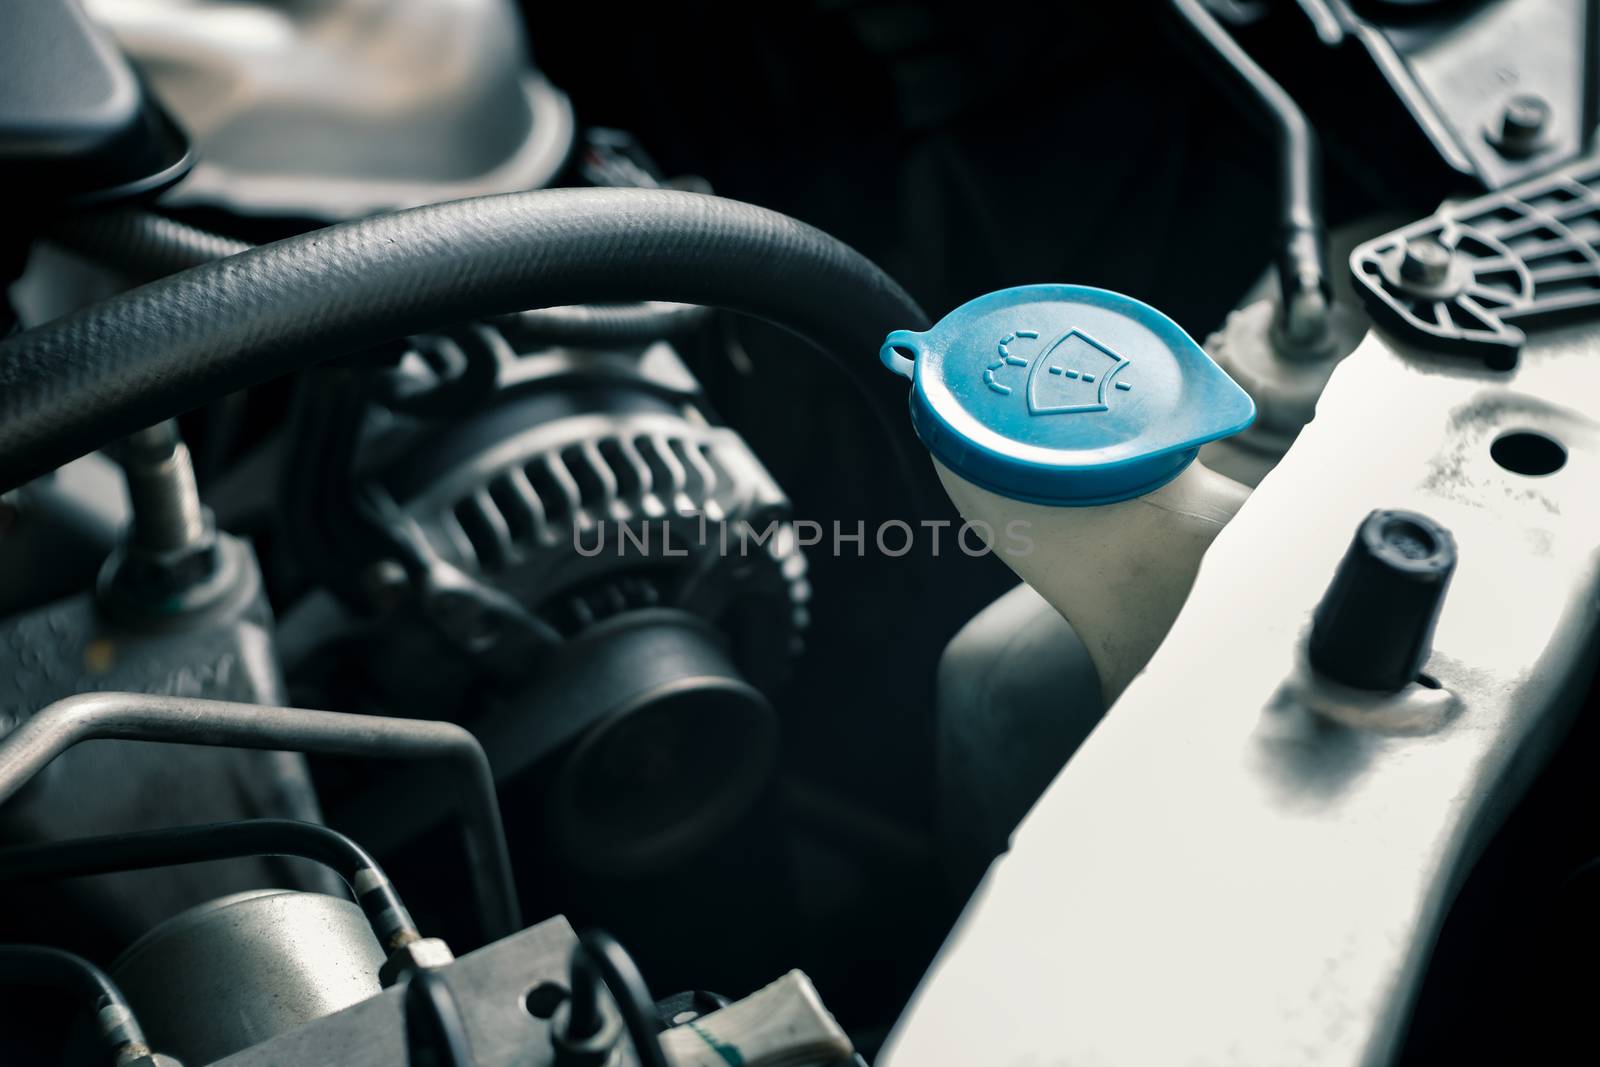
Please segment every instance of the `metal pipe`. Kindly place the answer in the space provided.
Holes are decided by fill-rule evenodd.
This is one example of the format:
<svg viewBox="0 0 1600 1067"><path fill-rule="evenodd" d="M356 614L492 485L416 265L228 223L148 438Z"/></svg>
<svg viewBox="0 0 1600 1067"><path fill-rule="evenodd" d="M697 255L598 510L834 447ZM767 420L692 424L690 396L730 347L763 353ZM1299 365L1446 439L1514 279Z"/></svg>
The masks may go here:
<svg viewBox="0 0 1600 1067"><path fill-rule="evenodd" d="M19 880L53 880L218 860L272 855L300 857L324 864L344 878L372 925L378 941L388 951L420 938L415 924L378 862L349 837L320 824L292 820L256 819L115 834L0 849L0 882Z"/></svg>
<svg viewBox="0 0 1600 1067"><path fill-rule="evenodd" d="M1201 0L1172 0L1173 6L1186 24L1224 67L1226 73L1270 129L1279 152L1278 171L1281 218L1281 245L1277 264L1282 300L1282 323L1289 340L1299 343L1314 342L1326 328L1328 307L1334 298L1327 272L1327 241L1320 185L1320 143L1315 131L1294 99L1258 65L1218 21Z"/></svg>
<svg viewBox="0 0 1600 1067"><path fill-rule="evenodd" d="M491 771L482 747L468 731L453 723L264 706L168 695L107 692L81 694L55 702L22 723L0 743L0 805L9 799L58 755L84 740L111 739L277 750L388 760L438 760L454 769L470 876L488 938L515 933L522 926L513 875Z"/></svg>
<svg viewBox="0 0 1600 1067"><path fill-rule="evenodd" d="M80 994L92 1001L96 1028L120 1065L151 1054L144 1033L121 990L105 972L86 959L56 948L28 945L0 945L0 982L32 987L43 984Z"/></svg>

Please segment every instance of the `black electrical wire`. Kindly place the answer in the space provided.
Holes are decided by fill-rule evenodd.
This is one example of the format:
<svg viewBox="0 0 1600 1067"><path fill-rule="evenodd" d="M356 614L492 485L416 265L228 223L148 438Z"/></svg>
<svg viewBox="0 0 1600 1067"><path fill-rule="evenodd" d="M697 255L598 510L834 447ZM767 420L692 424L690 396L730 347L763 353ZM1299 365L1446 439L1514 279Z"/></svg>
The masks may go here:
<svg viewBox="0 0 1600 1067"><path fill-rule="evenodd" d="M474 1063L464 1021L458 1004L447 982L436 970L424 968L413 971L407 981L403 1002L407 1054L406 1067L470 1067Z"/></svg>
<svg viewBox="0 0 1600 1067"><path fill-rule="evenodd" d="M1303 297L1315 293L1318 306L1324 308L1333 298L1327 270L1327 240L1320 185L1320 143L1315 131L1294 99L1253 60L1200 0L1172 0L1173 6L1191 30L1223 66L1223 70L1260 119L1270 128L1278 151L1278 177L1281 217L1281 245L1277 265L1284 310L1293 310Z"/></svg>
<svg viewBox="0 0 1600 1067"><path fill-rule="evenodd" d="M660 1039L655 1019L655 1002L637 966L629 954L611 935L599 930L590 930L580 936L572 951L570 962L568 1032L571 1038L580 1040L599 1032L603 1019L600 996L602 989L608 991L615 1003L642 1067L669 1067Z"/></svg>
<svg viewBox="0 0 1600 1067"><path fill-rule="evenodd" d="M379 863L352 839L324 825L291 820L257 819L124 833L0 849L0 881L53 880L218 860L260 856L293 856L318 862L337 872L346 882L371 923L380 944L388 951L420 938L414 923Z"/></svg>
<svg viewBox="0 0 1600 1067"><path fill-rule="evenodd" d="M827 234L775 212L703 194L647 189L559 189L454 201L351 222L281 240L149 283L0 342L0 490L11 488L121 436L208 403L220 396L343 354L452 323L542 307L655 300L721 307L762 318L806 338L839 361L855 388L864 391L910 486L923 481L902 412L903 392L877 371L873 354L889 330L925 328L926 315L904 290L866 258Z"/></svg>
<svg viewBox="0 0 1600 1067"><path fill-rule="evenodd" d="M108 975L88 960L63 950L42 946L0 944L0 983L36 988L42 984L84 997L92 1006L90 1013L95 1019L97 1030L119 1063L149 1051L145 1036L123 993Z"/></svg>

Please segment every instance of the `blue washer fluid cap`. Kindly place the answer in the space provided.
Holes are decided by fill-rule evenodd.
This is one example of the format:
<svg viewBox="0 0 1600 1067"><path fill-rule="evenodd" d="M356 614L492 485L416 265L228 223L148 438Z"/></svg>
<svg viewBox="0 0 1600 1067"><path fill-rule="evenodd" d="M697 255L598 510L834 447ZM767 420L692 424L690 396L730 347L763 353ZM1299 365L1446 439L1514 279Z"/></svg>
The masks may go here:
<svg viewBox="0 0 1600 1067"><path fill-rule="evenodd" d="M926 332L890 332L879 355L891 371L914 380L909 405L917 435L940 462L967 480L1007 497L1041 504L1078 506L1109 503L1144 495L1176 477L1195 457L1201 444L1242 430L1254 420L1254 406L1249 396L1174 322L1141 301L1109 291L1076 285L1030 285L993 292L960 306Z"/></svg>

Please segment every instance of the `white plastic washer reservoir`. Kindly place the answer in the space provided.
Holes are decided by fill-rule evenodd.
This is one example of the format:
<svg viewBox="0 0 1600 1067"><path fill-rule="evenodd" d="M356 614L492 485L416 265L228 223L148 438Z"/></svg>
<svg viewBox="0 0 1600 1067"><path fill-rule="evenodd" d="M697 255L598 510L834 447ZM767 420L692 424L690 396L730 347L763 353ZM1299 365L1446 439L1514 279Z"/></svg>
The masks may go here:
<svg viewBox="0 0 1600 1067"><path fill-rule="evenodd" d="M885 367L912 380L910 411L917 433L932 455L941 480L962 516L990 538L997 554L1068 619L1088 648L1109 705L1148 660L1180 610L1207 546L1246 498L1245 488L1195 462L1200 445L1246 428L1255 417L1253 402L1175 322L1138 300L1105 290L1073 285L1032 285L993 292L958 307L926 332L894 331L879 350Z"/></svg>

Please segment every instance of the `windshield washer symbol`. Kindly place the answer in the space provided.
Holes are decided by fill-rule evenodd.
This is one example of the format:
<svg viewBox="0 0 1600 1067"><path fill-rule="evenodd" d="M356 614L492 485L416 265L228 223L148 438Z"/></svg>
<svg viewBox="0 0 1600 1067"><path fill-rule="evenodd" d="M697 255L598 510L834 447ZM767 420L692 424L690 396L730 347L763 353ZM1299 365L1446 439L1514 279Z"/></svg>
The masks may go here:
<svg viewBox="0 0 1600 1067"><path fill-rule="evenodd" d="M1017 330L1001 339L997 347L998 358L989 363L983 374L983 380L990 390L1002 396L1010 396L1013 388L1003 380L1009 367L1027 367L1027 401L1030 414L1039 415L1099 412L1109 410L1108 397L1116 393L1131 391L1134 385L1118 377L1131 363L1100 342L1076 329L1070 329L1045 346L1038 355L1026 359L1011 350L1019 339L1036 339L1040 333L1030 330Z"/></svg>

